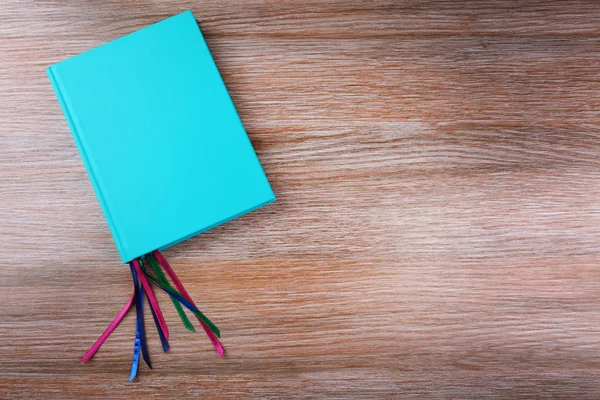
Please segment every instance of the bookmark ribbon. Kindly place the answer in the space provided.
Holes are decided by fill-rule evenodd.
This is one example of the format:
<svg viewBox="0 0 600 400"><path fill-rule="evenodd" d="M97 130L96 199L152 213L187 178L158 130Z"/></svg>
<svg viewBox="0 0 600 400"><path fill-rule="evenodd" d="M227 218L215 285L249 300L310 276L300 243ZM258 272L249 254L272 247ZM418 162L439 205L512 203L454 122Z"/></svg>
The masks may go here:
<svg viewBox="0 0 600 400"><path fill-rule="evenodd" d="M85 354L80 360L80 362L84 362L90 360L116 328L130 309L134 301L135 296L133 293L129 300L124 307L100 337Z"/></svg>
<svg viewBox="0 0 600 400"><path fill-rule="evenodd" d="M129 382L131 382L137 375L139 367L139 363L141 344L140 326L139 321L139 317L141 310L139 306L139 284L135 269L130 262L130 267L133 280L134 284L134 296L136 304L136 330L134 344L134 350L131 369Z"/></svg>
<svg viewBox="0 0 600 400"><path fill-rule="evenodd" d="M157 249L151 253L158 261L169 277L175 286L184 297L195 307L196 306L191 297L169 264L159 251ZM205 332L221 358L224 356L224 350L220 342L217 337L221 335L215 335L203 321L199 316L197 318Z"/></svg>
<svg viewBox="0 0 600 400"><path fill-rule="evenodd" d="M156 313L150 302L149 301L150 308L154 322L156 326L160 341L164 352L168 351L169 347L168 341L167 341L160 325L157 318ZM137 260L139 260L140 266L144 274L147 272L144 264L141 258ZM151 286L150 289L152 290Z"/></svg>
<svg viewBox="0 0 600 400"><path fill-rule="evenodd" d="M152 369L147 346L143 313L144 303L144 288L139 282L137 271L130 265L131 270L134 283L134 291L136 303L136 338L138 332L139 334L140 344L142 356L147 366Z"/></svg>
<svg viewBox="0 0 600 400"><path fill-rule="evenodd" d="M150 276L146 276L150 281L168 294L174 297L184 306L190 310L190 311L204 322L217 337L220 337L220 332L218 328L208 318L193 305L184 298L176 291L170 287L159 282L154 278Z"/></svg>
<svg viewBox="0 0 600 400"><path fill-rule="evenodd" d="M167 352L169 350L169 346L168 342L165 337L163 332L157 319L155 311L150 307L153 319L157 328L158 333L161 343L163 350L163 352Z"/></svg>
<svg viewBox="0 0 600 400"><path fill-rule="evenodd" d="M159 324L164 334L166 341L169 335L167 326L160 308L156 299L146 278L146 275L142 271L139 263L137 259L134 259L132 262L134 268L139 278L139 280L144 288L148 297L149 302L154 310L156 314Z"/></svg>
<svg viewBox="0 0 600 400"><path fill-rule="evenodd" d="M141 357L151 370L152 367L147 344L143 313L144 309L144 297L148 298L148 304L154 320L162 346L165 352L169 349L168 336L168 329L157 300L150 284L157 286L168 294L176 309L185 327L190 330L195 331L182 307L183 306L189 310L195 315L220 356L224 356L224 350L218 339L220 332L216 325L199 310L169 265L159 252L155 251L137 259L130 261L129 266L131 271L134 289L133 293L128 302L100 337L79 361L84 362L90 360L117 327L134 303L136 310L136 330L130 376L130 382L137 377ZM145 258L156 277L149 274L149 270L144 263ZM178 290L172 287L164 273L163 269Z"/></svg>
<svg viewBox="0 0 600 400"><path fill-rule="evenodd" d="M156 260L152 254L147 254L146 258L155 274L158 281L168 286L168 281L166 277L162 271ZM181 305L173 296L169 295L169 297L173 304L184 326L189 330L195 332L195 330L184 311Z"/></svg>

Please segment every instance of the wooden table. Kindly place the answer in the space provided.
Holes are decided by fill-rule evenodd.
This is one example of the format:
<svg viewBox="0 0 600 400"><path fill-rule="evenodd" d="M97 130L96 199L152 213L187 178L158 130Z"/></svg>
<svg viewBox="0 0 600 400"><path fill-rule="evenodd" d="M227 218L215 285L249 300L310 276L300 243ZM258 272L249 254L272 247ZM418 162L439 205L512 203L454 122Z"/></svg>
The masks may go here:
<svg viewBox="0 0 600 400"><path fill-rule="evenodd" d="M600 3L593 1L476 2L375 0L229 1L3 0L0 11L0 397L5 398L308 398L600 398ZM164 252L195 299L221 329L228 355L220 360L203 334L186 332L166 297L158 294L171 327L171 350L163 355L154 329L148 332L154 371L142 367L136 383L127 383L134 337L134 316L130 313L91 363L77 362L121 308L131 292L131 275L119 258L65 121L45 73L46 66L190 8L194 11L278 198L275 203Z"/></svg>

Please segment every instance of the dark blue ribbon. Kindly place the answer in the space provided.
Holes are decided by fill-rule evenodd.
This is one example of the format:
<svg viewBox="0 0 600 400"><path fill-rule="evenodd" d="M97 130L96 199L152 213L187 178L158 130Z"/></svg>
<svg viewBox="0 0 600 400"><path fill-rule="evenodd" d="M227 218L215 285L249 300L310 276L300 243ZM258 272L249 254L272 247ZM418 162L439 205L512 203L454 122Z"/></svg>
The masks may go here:
<svg viewBox="0 0 600 400"><path fill-rule="evenodd" d="M192 304L188 300L184 298L177 292L173 289L169 287L162 284L158 283L158 281L148 274L145 274L149 281L176 299L204 322L217 337L220 337L220 332L218 328L209 319Z"/></svg>
<svg viewBox="0 0 600 400"><path fill-rule="evenodd" d="M177 300L184 306L193 312L199 312L198 308L196 307L178 293L172 289L168 288L165 287L159 284L152 276L146 275L152 283L164 291L168 294L172 296Z"/></svg>
<svg viewBox="0 0 600 400"><path fill-rule="evenodd" d="M136 324L139 328L140 333L141 349L142 355L145 362L150 369L152 369L147 345L143 315L144 303L144 288L140 284L139 291L139 300L137 303L136 301L137 320ZM139 305L139 312L138 309L138 303Z"/></svg>
<svg viewBox="0 0 600 400"><path fill-rule="evenodd" d="M167 352L169 349L169 345L167 341L160 325L156 316L156 314L152 305L149 300L149 304L150 308L159 336L162 346L164 352ZM144 264L142 258L138 258L138 261L143 272L147 275L147 272Z"/></svg>
<svg viewBox="0 0 600 400"><path fill-rule="evenodd" d="M134 350L131 369L129 383L136 377L138 370L140 353L141 341L140 337L139 324L136 323L136 334L134 344ZM136 309L138 308L137 305L139 297L138 280L135 270L132 264L130 262L130 267L134 283L134 296L136 304Z"/></svg>
<svg viewBox="0 0 600 400"><path fill-rule="evenodd" d="M154 310L152 306L150 304L150 309L157 329L162 346L164 352L166 352L169 350L169 346L168 342L165 337L163 332L158 321Z"/></svg>
<svg viewBox="0 0 600 400"><path fill-rule="evenodd" d="M132 364L132 370L130 376L130 381L136 377L139 364L139 359L140 349L143 358L148 367L152 370L145 334L145 329L143 316L144 298L144 290L140 283L134 266L130 263L134 287L134 293L136 308L136 338L134 346L134 354Z"/></svg>

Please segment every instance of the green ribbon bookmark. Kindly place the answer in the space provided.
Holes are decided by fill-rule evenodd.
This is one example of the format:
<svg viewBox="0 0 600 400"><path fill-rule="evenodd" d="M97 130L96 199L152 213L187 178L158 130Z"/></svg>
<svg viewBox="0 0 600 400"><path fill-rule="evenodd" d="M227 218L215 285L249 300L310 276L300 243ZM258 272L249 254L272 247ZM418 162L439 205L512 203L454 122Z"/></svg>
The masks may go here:
<svg viewBox="0 0 600 400"><path fill-rule="evenodd" d="M176 298L181 304L187 308L196 316L202 320L216 336L220 338L220 332L217 326L211 321L201 312L192 304L185 299L181 294L169 286L157 281L155 278L147 274L146 277L154 284L170 295Z"/></svg>
<svg viewBox="0 0 600 400"><path fill-rule="evenodd" d="M160 282L174 290L169 284L167 279L163 272L159 266L157 261L151 253L146 255L146 259L148 260L151 267L157 277L157 281ZM169 293L169 298L170 298L177 312L181 319L184 326L189 330L195 332L195 329L185 313L180 303Z"/></svg>

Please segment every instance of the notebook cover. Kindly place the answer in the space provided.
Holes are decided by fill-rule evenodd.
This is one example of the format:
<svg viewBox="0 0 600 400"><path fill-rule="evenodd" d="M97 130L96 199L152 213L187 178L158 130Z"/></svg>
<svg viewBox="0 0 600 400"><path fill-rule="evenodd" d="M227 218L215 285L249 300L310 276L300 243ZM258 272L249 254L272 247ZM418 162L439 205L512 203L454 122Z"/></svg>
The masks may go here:
<svg viewBox="0 0 600 400"><path fill-rule="evenodd" d="M47 71L84 163L123 262L127 262L157 249L163 249L271 202L275 197L191 11L187 11L49 67Z"/></svg>

